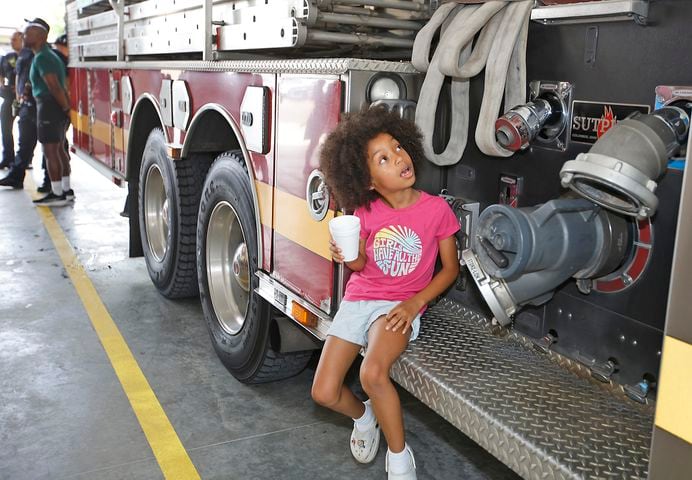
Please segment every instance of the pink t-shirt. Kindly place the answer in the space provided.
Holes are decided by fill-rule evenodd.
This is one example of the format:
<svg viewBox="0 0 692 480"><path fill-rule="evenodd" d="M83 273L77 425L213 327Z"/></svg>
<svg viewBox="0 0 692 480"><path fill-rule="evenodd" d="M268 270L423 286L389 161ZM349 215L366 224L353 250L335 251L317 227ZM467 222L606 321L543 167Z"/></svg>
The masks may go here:
<svg viewBox="0 0 692 480"><path fill-rule="evenodd" d="M439 241L453 235L459 228L459 223L449 205L444 199L421 192L419 199L411 206L400 209L391 208L381 198L372 202L370 212L361 206L353 213L361 219L360 239L366 239L366 251L367 261L363 270L352 274L347 284L344 299L349 301L368 300L406 300L425 288L431 282L439 249Z"/></svg>

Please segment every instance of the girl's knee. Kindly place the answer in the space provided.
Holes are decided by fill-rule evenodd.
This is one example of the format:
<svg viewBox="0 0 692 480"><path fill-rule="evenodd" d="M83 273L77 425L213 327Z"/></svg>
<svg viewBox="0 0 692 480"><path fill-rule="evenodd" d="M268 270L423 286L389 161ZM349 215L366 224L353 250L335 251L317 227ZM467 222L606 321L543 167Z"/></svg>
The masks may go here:
<svg viewBox="0 0 692 480"><path fill-rule="evenodd" d="M389 370L384 366L375 362L364 362L361 367L360 374L360 378L361 384L365 392L369 395L377 394L382 389L388 387L391 383L389 376Z"/></svg>
<svg viewBox="0 0 692 480"><path fill-rule="evenodd" d="M340 394L340 389L336 389L330 386L316 380L313 383L311 391L311 396L316 403L325 407L330 407L334 405L338 402Z"/></svg>

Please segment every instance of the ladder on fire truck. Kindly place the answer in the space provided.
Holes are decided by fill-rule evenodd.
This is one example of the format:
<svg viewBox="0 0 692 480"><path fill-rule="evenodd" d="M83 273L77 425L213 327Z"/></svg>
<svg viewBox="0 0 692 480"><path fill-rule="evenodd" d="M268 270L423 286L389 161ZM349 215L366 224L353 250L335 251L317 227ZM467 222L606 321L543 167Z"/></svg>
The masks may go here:
<svg viewBox="0 0 692 480"><path fill-rule="evenodd" d="M68 10L68 23L76 27L69 32L73 57L81 60L114 58L121 60L157 56L189 54L189 58L208 60L240 57L237 52L263 50L266 56L273 49L287 50L281 55L334 57L341 56L357 47L368 51L369 57L404 58L409 56L415 35L437 4L437 0L312 0L271 1L267 0L179 0L175 2L147 0L76 0L74 8ZM172 24L180 27L166 28Z"/></svg>

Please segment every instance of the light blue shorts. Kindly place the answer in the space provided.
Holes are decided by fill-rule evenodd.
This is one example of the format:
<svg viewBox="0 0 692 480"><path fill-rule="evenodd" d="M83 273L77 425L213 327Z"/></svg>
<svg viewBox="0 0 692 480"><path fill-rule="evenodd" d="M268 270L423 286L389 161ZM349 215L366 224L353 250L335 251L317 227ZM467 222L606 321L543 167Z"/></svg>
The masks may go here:
<svg viewBox="0 0 692 480"><path fill-rule="evenodd" d="M332 335L352 343L358 344L364 347L367 345L369 328L378 318L389 313L400 301L373 300L351 301L343 300L334 318L327 334ZM421 315L417 314L411 325L412 329L409 341L414 341L417 337L419 332Z"/></svg>

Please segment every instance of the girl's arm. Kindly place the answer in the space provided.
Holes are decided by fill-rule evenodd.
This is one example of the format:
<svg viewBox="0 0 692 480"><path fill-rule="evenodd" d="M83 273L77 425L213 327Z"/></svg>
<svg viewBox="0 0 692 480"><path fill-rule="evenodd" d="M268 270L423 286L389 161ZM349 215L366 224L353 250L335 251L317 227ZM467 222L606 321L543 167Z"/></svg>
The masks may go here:
<svg viewBox="0 0 692 480"><path fill-rule="evenodd" d="M367 258L365 251L366 240L362 239L359 240L359 254L358 258L352 261L348 262L344 262L344 258L341 253L341 249L337 246L334 240L330 236L330 251L332 255L333 260L337 263L344 263L353 271L361 271L365 266Z"/></svg>
<svg viewBox="0 0 692 480"><path fill-rule="evenodd" d="M459 274L459 264L457 254L457 248L454 235L439 241L439 253L442 265L442 269L434 276L429 284L422 290L412 297L400 303L390 311L386 319L388 323L385 329L395 331L402 327L402 333L406 333L413 320L420 310L429 302L435 298L448 288L456 279Z"/></svg>

